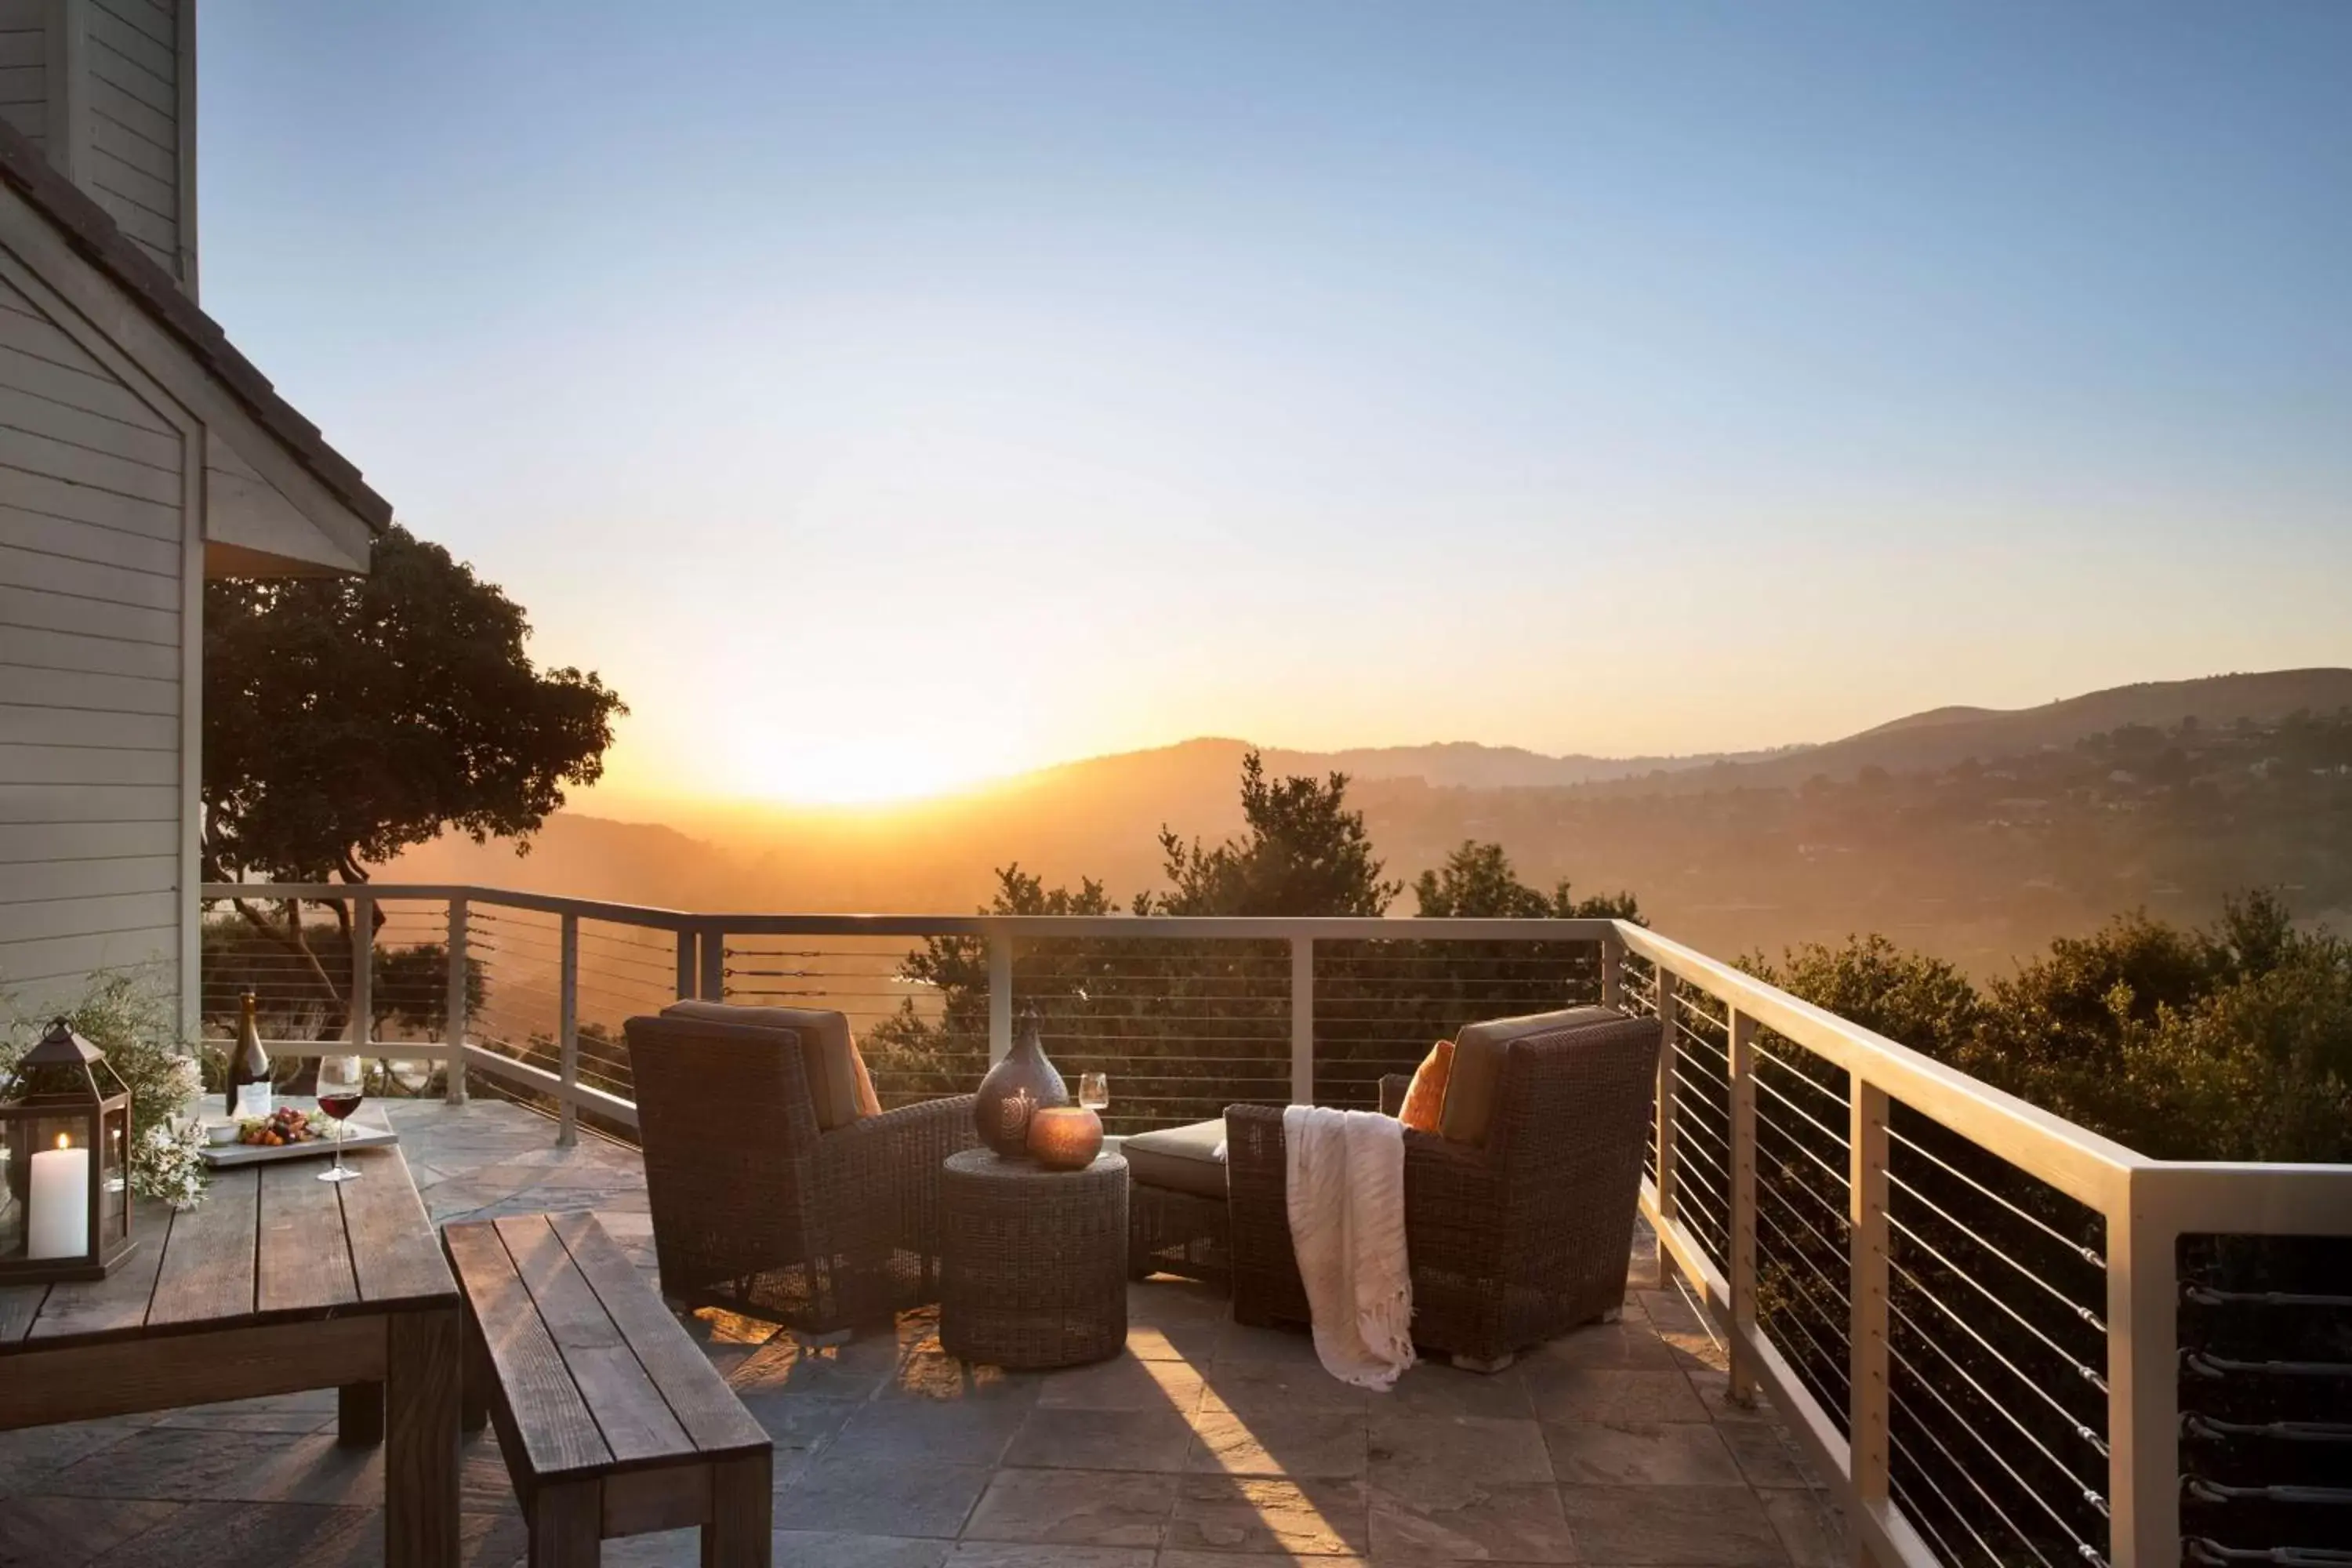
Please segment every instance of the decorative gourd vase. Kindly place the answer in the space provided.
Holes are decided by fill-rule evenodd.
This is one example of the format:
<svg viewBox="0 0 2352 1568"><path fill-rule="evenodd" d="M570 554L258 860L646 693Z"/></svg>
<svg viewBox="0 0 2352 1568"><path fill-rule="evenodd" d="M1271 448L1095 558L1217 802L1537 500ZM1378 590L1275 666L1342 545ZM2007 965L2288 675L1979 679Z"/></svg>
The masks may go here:
<svg viewBox="0 0 2352 1568"><path fill-rule="evenodd" d="M974 1114L981 1141L1001 1157L1011 1159L1026 1159L1030 1118L1038 1108L1066 1106L1071 1101L1064 1080L1043 1051L1037 1011L1032 1006L1024 1009L1011 1052L988 1071L978 1089Z"/></svg>

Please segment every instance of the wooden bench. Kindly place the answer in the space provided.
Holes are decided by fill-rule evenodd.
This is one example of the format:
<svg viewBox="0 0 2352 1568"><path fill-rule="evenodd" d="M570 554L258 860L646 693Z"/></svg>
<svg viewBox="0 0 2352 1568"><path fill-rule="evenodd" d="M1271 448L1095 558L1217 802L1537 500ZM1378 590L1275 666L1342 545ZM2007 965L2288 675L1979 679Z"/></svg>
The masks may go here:
<svg viewBox="0 0 2352 1568"><path fill-rule="evenodd" d="M700 1528L704 1568L770 1568L772 1449L769 1437L591 1215L536 1215L446 1226L442 1239L463 1297L463 1415L468 1431L491 1421L529 1526L530 1568L567 1568L597 1563L604 1539L694 1525Z"/></svg>

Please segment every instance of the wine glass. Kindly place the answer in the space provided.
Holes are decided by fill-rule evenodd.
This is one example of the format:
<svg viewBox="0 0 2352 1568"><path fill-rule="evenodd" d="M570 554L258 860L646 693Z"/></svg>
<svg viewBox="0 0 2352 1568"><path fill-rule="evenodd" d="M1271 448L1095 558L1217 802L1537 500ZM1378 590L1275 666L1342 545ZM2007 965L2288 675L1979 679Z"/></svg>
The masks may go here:
<svg viewBox="0 0 2352 1568"><path fill-rule="evenodd" d="M1100 1072L1081 1073L1077 1100L1081 1107L1099 1113L1109 1105L1108 1075Z"/></svg>
<svg viewBox="0 0 2352 1568"><path fill-rule="evenodd" d="M342 1160L342 1145L346 1121L358 1110L364 1095L364 1066L357 1056L326 1057L320 1063L317 1083L319 1108L337 1121L333 1167L319 1175L320 1181L340 1182L358 1177L362 1173L345 1168Z"/></svg>

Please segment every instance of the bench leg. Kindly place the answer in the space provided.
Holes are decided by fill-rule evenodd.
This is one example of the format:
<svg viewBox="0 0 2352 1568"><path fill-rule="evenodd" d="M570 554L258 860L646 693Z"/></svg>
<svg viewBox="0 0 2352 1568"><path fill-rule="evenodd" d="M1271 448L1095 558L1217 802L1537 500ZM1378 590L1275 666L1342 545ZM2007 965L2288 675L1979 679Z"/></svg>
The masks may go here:
<svg viewBox="0 0 2352 1568"><path fill-rule="evenodd" d="M467 1433L479 1432L489 1419L489 1402L493 1378L485 1340L471 1311L465 1312L462 1333L460 1419L461 1429Z"/></svg>
<svg viewBox="0 0 2352 1568"><path fill-rule="evenodd" d="M596 1568L600 1561L602 1531L602 1487L598 1481L539 1486L526 1507L529 1533L529 1568Z"/></svg>
<svg viewBox="0 0 2352 1568"><path fill-rule="evenodd" d="M719 1462L713 1467L711 1518L701 1529L701 1568L772 1568L772 1452L762 1452L751 1457Z"/></svg>
<svg viewBox="0 0 2352 1568"><path fill-rule="evenodd" d="M382 1444L384 1435L384 1386L380 1381L341 1385L339 1392L337 1438L339 1446L346 1447L365 1447Z"/></svg>

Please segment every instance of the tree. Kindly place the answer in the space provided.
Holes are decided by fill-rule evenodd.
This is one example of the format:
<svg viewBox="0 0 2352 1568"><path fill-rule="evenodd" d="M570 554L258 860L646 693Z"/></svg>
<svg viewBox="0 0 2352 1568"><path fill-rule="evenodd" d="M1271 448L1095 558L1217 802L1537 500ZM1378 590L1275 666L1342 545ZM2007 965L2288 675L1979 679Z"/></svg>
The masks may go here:
<svg viewBox="0 0 2352 1568"><path fill-rule="evenodd" d="M1303 775L1268 781L1258 752L1251 751L1244 757L1240 794L1246 828L1244 836L1205 849L1197 837L1188 845L1171 829L1163 826L1160 840L1171 892L1138 900L1137 912L1187 916L1380 916L1402 887L1381 878L1384 864L1373 857L1361 813L1344 806L1348 775L1333 773L1321 782Z"/></svg>
<svg viewBox="0 0 2352 1568"><path fill-rule="evenodd" d="M205 880L257 879L364 883L370 867L453 827L482 843L494 835L517 839L519 854L571 786L594 783L625 703L591 671L535 668L525 648L530 628L522 608L443 549L394 526L377 544L367 576L208 583L205 589L202 868ZM343 1026L341 994L311 952L296 903L276 923L242 900L239 914L298 957L333 1008L332 1028ZM348 931L349 907L333 902L338 927Z"/></svg>
<svg viewBox="0 0 2352 1568"><path fill-rule="evenodd" d="M1413 885L1420 916L1426 918L1619 918L1639 921L1638 901L1630 891L1576 899L1568 879L1561 879L1549 896L1519 880L1502 845L1465 840L1449 857L1443 867L1423 871Z"/></svg>

